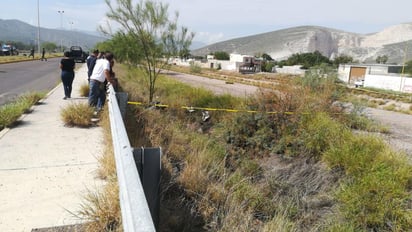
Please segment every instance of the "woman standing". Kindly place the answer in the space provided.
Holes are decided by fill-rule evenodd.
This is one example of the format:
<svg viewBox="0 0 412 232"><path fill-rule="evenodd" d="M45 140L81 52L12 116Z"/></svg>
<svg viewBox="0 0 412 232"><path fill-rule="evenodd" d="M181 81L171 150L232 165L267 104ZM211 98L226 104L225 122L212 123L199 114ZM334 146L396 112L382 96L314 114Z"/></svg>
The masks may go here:
<svg viewBox="0 0 412 232"><path fill-rule="evenodd" d="M71 52L67 51L64 54L64 58L61 59L60 63L60 67L62 71L61 73L61 77L63 85L65 97L62 99L66 100L67 98L71 98L72 87L73 79L74 81L75 72L74 74L75 63L73 59L69 58Z"/></svg>

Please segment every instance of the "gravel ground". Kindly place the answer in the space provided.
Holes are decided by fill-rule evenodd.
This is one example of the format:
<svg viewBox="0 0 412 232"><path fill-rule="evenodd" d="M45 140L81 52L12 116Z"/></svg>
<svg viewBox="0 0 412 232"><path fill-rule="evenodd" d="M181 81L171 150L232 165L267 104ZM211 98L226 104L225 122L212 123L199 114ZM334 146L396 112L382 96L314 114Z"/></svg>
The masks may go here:
<svg viewBox="0 0 412 232"><path fill-rule="evenodd" d="M390 133L384 136L385 140L394 148L398 150L406 152L411 161L412 159L412 115L403 114L391 111L387 111L380 109L371 108L367 108L365 111L368 116L373 119L389 127Z"/></svg>

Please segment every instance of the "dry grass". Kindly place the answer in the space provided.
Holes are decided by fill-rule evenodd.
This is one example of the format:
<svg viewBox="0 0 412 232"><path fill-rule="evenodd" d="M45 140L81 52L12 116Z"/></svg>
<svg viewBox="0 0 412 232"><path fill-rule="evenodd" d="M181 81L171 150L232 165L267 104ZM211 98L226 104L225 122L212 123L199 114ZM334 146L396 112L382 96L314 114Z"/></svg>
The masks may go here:
<svg viewBox="0 0 412 232"><path fill-rule="evenodd" d="M344 109L337 109L331 105L336 99L336 89L330 83L302 83L294 87L283 85L279 88L283 93L265 92L255 99L248 99L246 109L282 112L274 115L256 114L213 114L207 130L202 130L204 126L195 115L179 111L178 106L171 109L152 109L141 107L130 107L128 126L133 146L161 146L163 151L162 163L163 167L161 191L161 224L158 231L365 231L372 230L385 231L386 226L377 222L376 218L384 222L388 221L398 232L410 226L408 206L400 203L407 202L405 187L410 179L407 165L402 166L394 154L379 156L379 160L371 160L371 155L378 154L374 148L380 148L379 144L370 148L368 143L360 145L351 137L350 128L358 118L344 119L345 115L335 116ZM161 83L157 93L162 102L174 106L191 104L233 108L238 102L211 96L200 91L189 91L182 85L164 80L168 85ZM138 89L143 85L136 79L123 85L133 101L144 99L144 90ZM363 183L377 189L383 189L382 193L371 197L369 191L361 188ZM118 223L105 220L102 214L89 210L87 215L97 215L94 220L106 221L110 225ZM98 205L104 201L95 195L88 198L97 208L111 208ZM393 205L387 208L383 202L375 200L380 197ZM365 208L371 216L360 214ZM112 162L108 159L103 164ZM384 176L390 177L386 182ZM113 215L106 218L117 218Z"/></svg>
<svg viewBox="0 0 412 232"><path fill-rule="evenodd" d="M21 55L15 56L0 56L0 63L5 63L16 62L25 61L38 60L42 57L36 53L34 59L31 57ZM64 54L58 53L46 53L46 58L62 57L63 55Z"/></svg>
<svg viewBox="0 0 412 232"><path fill-rule="evenodd" d="M87 84L82 84L80 87L79 92L80 96L84 97L88 97L89 95L89 85Z"/></svg>
<svg viewBox="0 0 412 232"><path fill-rule="evenodd" d="M121 232L122 230L120 225L121 221L121 217L119 201L119 195L117 183L113 181L109 181L104 187L102 191L96 190L92 191L91 189L83 198L83 202L81 205L81 210L77 212L77 216L84 220L88 221L85 226L86 226L86 231L95 232L107 231L116 232Z"/></svg>
<svg viewBox="0 0 412 232"><path fill-rule="evenodd" d="M67 106L67 107L62 109L60 114L62 119L66 126L71 126L71 127L75 126L80 127L89 127L93 125L92 120L94 111L95 110L86 103L72 103Z"/></svg>
<svg viewBox="0 0 412 232"><path fill-rule="evenodd" d="M77 212L77 216L87 221L87 231L98 232L103 231L122 232L118 186L116 174L116 169L112 143L110 142L106 144L104 154L97 159L99 163L98 176L107 181L103 189L90 191L83 197L83 202L81 205L81 210ZM110 125L108 111L105 109L101 115L100 125L102 126L103 130L104 141L112 141L110 129Z"/></svg>

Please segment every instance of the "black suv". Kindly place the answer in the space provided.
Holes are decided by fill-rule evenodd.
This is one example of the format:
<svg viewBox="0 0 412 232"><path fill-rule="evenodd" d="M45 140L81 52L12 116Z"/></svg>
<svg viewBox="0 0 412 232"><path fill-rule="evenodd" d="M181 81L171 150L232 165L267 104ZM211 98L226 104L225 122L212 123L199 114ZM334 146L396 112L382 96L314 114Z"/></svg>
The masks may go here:
<svg viewBox="0 0 412 232"><path fill-rule="evenodd" d="M70 49L70 58L74 59L75 62L79 62L84 63L86 61L88 54L85 52L84 52L80 46L71 46Z"/></svg>

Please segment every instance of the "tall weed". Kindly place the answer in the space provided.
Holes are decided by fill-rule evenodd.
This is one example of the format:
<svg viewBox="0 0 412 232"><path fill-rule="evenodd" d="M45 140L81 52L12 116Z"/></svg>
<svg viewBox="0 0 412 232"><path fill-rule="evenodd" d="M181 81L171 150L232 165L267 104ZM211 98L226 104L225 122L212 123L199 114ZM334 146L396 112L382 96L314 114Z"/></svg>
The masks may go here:
<svg viewBox="0 0 412 232"><path fill-rule="evenodd" d="M350 138L325 152L323 159L333 168L340 168L344 170L348 177L346 182L344 182L337 193L338 200L340 201L341 211L345 218L358 228L364 229L383 230L404 231L412 226L412 217L411 208L408 203L411 199L409 193L412 181L412 172L411 166L404 157L394 152L379 138L372 136L357 135Z"/></svg>

